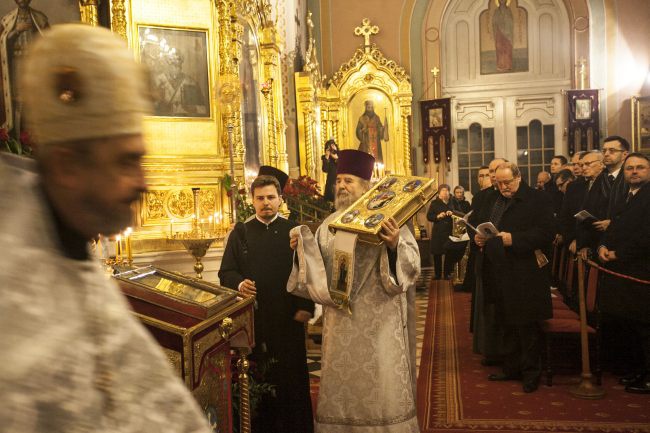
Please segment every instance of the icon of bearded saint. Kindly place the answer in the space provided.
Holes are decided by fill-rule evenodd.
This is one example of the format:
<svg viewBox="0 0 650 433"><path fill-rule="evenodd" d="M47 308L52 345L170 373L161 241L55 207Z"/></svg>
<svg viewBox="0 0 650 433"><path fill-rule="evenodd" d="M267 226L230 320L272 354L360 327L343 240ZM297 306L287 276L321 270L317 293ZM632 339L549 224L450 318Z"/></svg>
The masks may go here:
<svg viewBox="0 0 650 433"><path fill-rule="evenodd" d="M371 154L375 159L377 163L383 163L383 158L381 146L381 140L388 141L388 130L387 125L383 125L379 116L375 113L373 101L369 100L364 102L365 111L359 118L356 129L356 135L360 142L358 150Z"/></svg>

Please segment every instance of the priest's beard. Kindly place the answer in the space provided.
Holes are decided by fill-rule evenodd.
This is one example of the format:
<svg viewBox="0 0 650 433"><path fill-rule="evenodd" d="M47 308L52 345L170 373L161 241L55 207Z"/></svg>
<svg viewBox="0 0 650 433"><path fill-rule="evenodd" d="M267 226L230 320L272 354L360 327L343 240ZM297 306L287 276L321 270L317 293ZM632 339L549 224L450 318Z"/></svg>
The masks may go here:
<svg viewBox="0 0 650 433"><path fill-rule="evenodd" d="M360 196L356 196L344 189L342 189L337 192L335 199L335 206L336 210L342 210L348 207L353 204L356 200L360 198Z"/></svg>

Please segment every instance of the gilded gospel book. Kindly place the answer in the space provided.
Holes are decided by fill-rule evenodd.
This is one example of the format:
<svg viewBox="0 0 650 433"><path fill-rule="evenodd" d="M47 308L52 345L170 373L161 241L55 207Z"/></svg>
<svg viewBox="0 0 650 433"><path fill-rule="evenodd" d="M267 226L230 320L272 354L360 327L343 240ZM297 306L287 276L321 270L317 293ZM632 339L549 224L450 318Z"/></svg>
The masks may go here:
<svg viewBox="0 0 650 433"><path fill-rule="evenodd" d="M347 209L329 225L329 229L334 232L340 230L359 234L358 240L374 244L381 244L382 242L378 235L381 229L381 222L391 217L395 219L400 227L405 223L422 207L436 195L436 180L428 178L409 176L390 175L383 179L367 192Z"/></svg>

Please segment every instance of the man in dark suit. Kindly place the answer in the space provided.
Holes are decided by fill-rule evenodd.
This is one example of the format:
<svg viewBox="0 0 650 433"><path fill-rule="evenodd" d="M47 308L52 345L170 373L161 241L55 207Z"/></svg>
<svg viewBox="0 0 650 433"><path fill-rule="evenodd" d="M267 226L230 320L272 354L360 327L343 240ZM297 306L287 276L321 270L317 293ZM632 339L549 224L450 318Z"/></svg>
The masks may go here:
<svg viewBox="0 0 650 433"><path fill-rule="evenodd" d="M479 253L478 248L474 242L470 242L470 253L468 261L465 283L470 286L468 291L472 291L470 329L473 334L473 352L481 354L485 357L481 360L481 365L498 365L501 361L501 330L495 322L495 307L493 302L486 302L480 276L476 271L481 265L482 257ZM469 219L470 224L476 226L480 212L491 195L496 193L496 166L508 161L502 158L496 158L488 164L489 185L475 195L472 201L472 213Z"/></svg>
<svg viewBox="0 0 650 433"><path fill-rule="evenodd" d="M603 154L598 150L591 150L583 157L583 172L586 182L586 191L580 209L589 212L595 219L586 219L576 224L576 250L583 258L587 258L598 245L598 241L604 229L596 224L598 221L606 220L609 195L609 188L605 180L603 160Z"/></svg>
<svg viewBox="0 0 650 433"><path fill-rule="evenodd" d="M605 138L602 146L603 162L605 169L596 180L594 193L590 190L587 196L587 200L594 199L589 203L591 210L584 207L599 219L592 223L589 229L584 231L586 243L580 246L583 259L598 246L598 241L610 223L613 209L621 204L625 199L628 188L624 181L624 177L621 168L624 160L628 155L630 147L628 141L619 136L610 136ZM599 215L590 211L595 210Z"/></svg>
<svg viewBox="0 0 650 433"><path fill-rule="evenodd" d="M499 231L498 235L489 238L476 233L473 240L483 251L483 265L481 271L486 300L494 301L496 308L496 317L503 327L503 373L489 375L488 380L522 380L524 392L529 393L537 389L541 372L541 336L540 321L551 318L550 274L538 264L538 251L548 249L555 235L555 226L551 200L544 192L532 189L522 181L519 168L513 163L502 163L496 170L498 193L492 194L482 209L478 218L480 222L492 222Z"/></svg>
<svg viewBox="0 0 650 433"><path fill-rule="evenodd" d="M575 180L566 185L564 198L558 219L558 222L562 243L567 246L572 253L576 254L576 220L574 215L582 209L582 204L588 189L588 184L583 175L583 158L588 152L577 152L572 159L571 167Z"/></svg>
<svg viewBox="0 0 650 433"><path fill-rule="evenodd" d="M645 155L638 153L632 153L626 159L623 166L625 179L630 188L625 201L613 212L611 222L603 237L598 252L599 257L606 267L616 272L644 280L650 280L650 163ZM641 347L644 360L641 369L620 380L628 392L650 394L650 286L613 276L607 275L600 293L600 306L603 312L627 322L635 333L636 343Z"/></svg>

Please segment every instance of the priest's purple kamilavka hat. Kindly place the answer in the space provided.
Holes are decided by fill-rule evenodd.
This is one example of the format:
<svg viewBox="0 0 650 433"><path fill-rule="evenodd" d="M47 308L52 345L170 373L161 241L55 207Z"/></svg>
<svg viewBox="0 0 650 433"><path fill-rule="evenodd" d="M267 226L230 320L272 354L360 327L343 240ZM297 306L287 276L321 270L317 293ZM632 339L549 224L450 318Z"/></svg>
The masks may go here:
<svg viewBox="0 0 650 433"><path fill-rule="evenodd" d="M373 172L375 161L374 157L368 153L357 150L347 149L340 151L337 166L337 174L351 174L366 180L370 180Z"/></svg>

